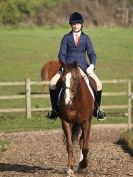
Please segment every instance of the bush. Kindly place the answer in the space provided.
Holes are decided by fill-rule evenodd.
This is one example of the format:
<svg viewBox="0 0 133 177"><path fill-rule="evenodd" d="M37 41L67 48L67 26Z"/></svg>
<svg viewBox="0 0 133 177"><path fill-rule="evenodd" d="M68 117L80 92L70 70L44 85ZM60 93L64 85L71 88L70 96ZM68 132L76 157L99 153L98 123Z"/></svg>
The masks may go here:
<svg viewBox="0 0 133 177"><path fill-rule="evenodd" d="M1 23L6 24L16 24L20 19L20 15L18 10L14 2L13 4L11 0L3 0L0 4L0 19Z"/></svg>
<svg viewBox="0 0 133 177"><path fill-rule="evenodd" d="M0 19L1 23L6 24L16 24L25 20L26 16L28 18L30 18L36 15L37 11L40 6L42 6L42 4L43 0L18 0L20 1L16 0L3 0L0 4Z"/></svg>
<svg viewBox="0 0 133 177"><path fill-rule="evenodd" d="M48 9L46 8L51 8L60 3L64 1L60 0L27 0L1 0L0 7L0 22L3 24L18 24L19 22L23 22L27 19L29 20L34 18L37 14L38 12L42 7Z"/></svg>

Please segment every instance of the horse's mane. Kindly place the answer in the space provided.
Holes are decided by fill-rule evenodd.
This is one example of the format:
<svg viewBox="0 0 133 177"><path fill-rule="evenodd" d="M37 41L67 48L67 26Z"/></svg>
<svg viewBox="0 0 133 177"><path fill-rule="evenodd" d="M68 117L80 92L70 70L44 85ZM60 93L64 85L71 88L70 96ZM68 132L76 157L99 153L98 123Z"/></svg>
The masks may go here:
<svg viewBox="0 0 133 177"><path fill-rule="evenodd" d="M70 72L74 69L76 69L74 70L78 72L79 71L77 62L75 60L73 63L65 64L62 65L64 72L65 73Z"/></svg>
<svg viewBox="0 0 133 177"><path fill-rule="evenodd" d="M76 61L72 62L74 63L66 64L66 68L67 67L71 69L74 68L74 69L78 68L78 65Z"/></svg>

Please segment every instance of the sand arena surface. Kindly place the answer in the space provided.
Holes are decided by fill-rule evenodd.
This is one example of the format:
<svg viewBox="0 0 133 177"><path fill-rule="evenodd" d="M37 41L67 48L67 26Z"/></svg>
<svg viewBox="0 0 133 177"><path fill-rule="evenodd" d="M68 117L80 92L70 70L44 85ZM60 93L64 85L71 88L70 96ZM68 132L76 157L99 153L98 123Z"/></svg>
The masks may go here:
<svg viewBox="0 0 133 177"><path fill-rule="evenodd" d="M67 155L65 146L62 141L62 129L45 131L33 132L9 133L0 133L0 139L5 139L11 142L7 149L0 158L0 177L66 177L65 171L67 164ZM133 176L133 159L132 155L122 148L120 144L116 143L119 138L119 135L125 130L125 126L115 126L117 125L109 126L104 126L101 125L97 126L92 126L90 140L90 150L88 158L89 164L86 170L81 174L75 174L75 177L121 177L126 177ZM78 158L79 148L78 144L75 144L74 149L75 159L78 164Z"/></svg>

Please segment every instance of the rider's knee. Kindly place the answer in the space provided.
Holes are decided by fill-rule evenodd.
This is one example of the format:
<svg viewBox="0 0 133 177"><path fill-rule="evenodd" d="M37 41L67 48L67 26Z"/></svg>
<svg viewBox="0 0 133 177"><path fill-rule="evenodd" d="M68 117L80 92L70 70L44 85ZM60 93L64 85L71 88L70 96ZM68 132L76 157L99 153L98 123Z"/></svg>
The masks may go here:
<svg viewBox="0 0 133 177"><path fill-rule="evenodd" d="M97 91L101 91L102 89L102 82L99 80L98 79L96 85L97 83Z"/></svg>
<svg viewBox="0 0 133 177"><path fill-rule="evenodd" d="M51 90L55 90L56 88L57 81L58 81L60 77L60 73L58 73L51 79L49 87Z"/></svg>

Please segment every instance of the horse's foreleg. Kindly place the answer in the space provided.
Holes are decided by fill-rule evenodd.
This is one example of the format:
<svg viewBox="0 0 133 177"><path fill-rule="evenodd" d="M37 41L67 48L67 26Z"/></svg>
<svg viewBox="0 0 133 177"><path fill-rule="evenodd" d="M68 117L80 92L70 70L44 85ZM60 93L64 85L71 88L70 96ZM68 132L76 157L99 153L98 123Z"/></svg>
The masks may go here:
<svg viewBox="0 0 133 177"><path fill-rule="evenodd" d="M78 168L78 172L82 171L82 169L86 168L88 164L87 155L89 151L89 142L90 128L90 124L88 123L86 123L83 128L82 130L82 134L80 142L81 151L80 149L81 152L79 153L81 153L80 158L79 166Z"/></svg>
<svg viewBox="0 0 133 177"><path fill-rule="evenodd" d="M73 153L73 149L72 138L71 125L68 123L64 121L62 123L62 128L63 128L66 139L66 147L68 155L68 167L66 172L69 173L67 174L73 173L74 160Z"/></svg>
<svg viewBox="0 0 133 177"><path fill-rule="evenodd" d="M83 133L81 133L80 140L79 139L80 150L79 157L79 161L80 163L83 159L83 155L82 151L83 145Z"/></svg>

